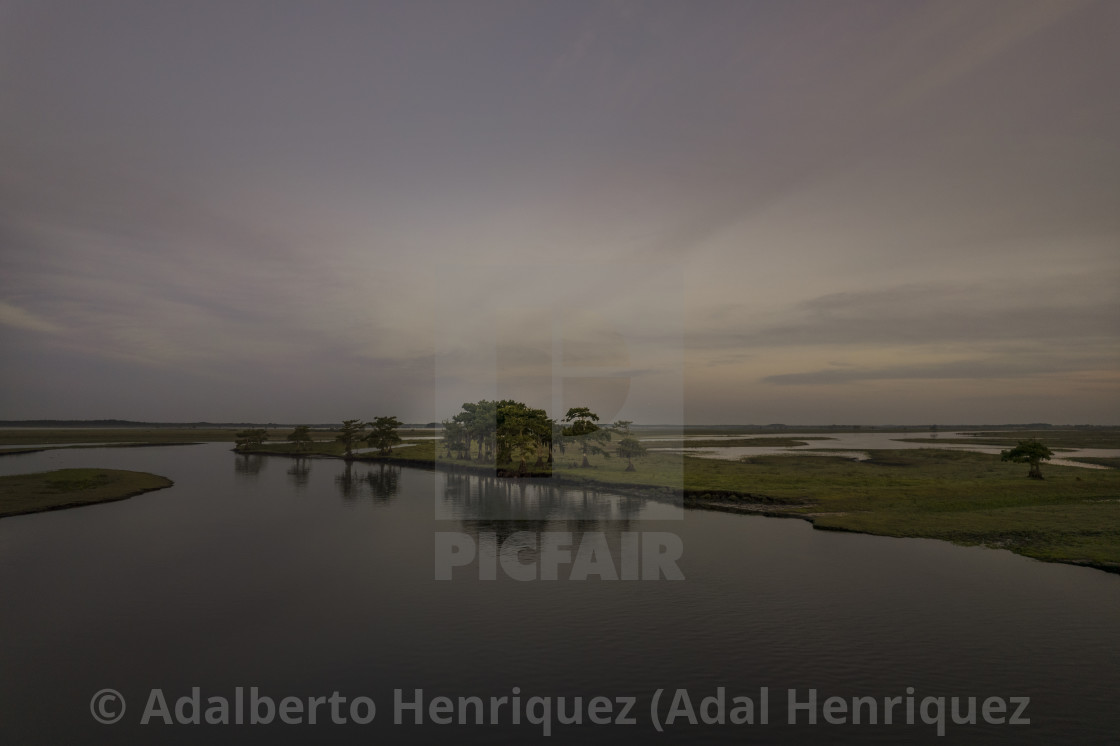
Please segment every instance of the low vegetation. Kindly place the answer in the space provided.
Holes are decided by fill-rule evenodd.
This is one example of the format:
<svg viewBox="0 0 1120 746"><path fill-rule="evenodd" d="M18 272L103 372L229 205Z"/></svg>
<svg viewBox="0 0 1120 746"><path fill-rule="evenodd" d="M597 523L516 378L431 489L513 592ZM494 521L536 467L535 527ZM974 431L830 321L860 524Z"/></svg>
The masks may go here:
<svg viewBox="0 0 1120 746"><path fill-rule="evenodd" d="M164 477L148 473L119 470L85 468L6 476L0 477L0 516L6 516L75 507L124 499L147 492L172 486L172 482Z"/></svg>

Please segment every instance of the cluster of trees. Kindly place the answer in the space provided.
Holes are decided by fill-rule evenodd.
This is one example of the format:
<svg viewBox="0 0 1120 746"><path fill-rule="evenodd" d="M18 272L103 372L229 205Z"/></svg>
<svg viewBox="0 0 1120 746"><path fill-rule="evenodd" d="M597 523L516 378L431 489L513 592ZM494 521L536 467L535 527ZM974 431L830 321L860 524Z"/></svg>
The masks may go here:
<svg viewBox="0 0 1120 746"><path fill-rule="evenodd" d="M262 445L268 437L268 432L264 429L247 429L235 433L235 450L241 450L247 447Z"/></svg>
<svg viewBox="0 0 1120 746"><path fill-rule="evenodd" d="M570 447L582 456L582 466L590 467L589 456L598 455L609 457L614 453L628 461L627 471L634 471L633 459L646 455L646 449L630 431L631 421L621 420L609 425L599 425L599 416L587 407L571 407L560 421L547 416L547 412L514 400L482 401L462 404L462 412L443 422L443 442L448 457L487 462L502 466L517 462L519 471L525 471L530 460L537 469L553 464L556 449L563 457ZM354 446L364 442L384 456L391 454L393 446L403 442L397 431L403 424L396 416L374 418L368 422L357 419L343 420L335 440L343 446L345 457L352 458ZM298 425L285 437L299 453L309 452L314 444L309 425ZM266 429L248 429L236 433L236 451L263 444L269 438ZM619 438L612 448L613 436Z"/></svg>
<svg viewBox="0 0 1120 746"><path fill-rule="evenodd" d="M308 451L314 443L310 433L310 426L306 425L295 426L294 431L287 436L287 440L293 443L297 451L304 452Z"/></svg>
<svg viewBox="0 0 1120 746"><path fill-rule="evenodd" d="M392 453L392 447L402 442L398 430L403 424L397 417L378 417L367 423L357 419L344 420L335 441L343 443L346 457L352 457L354 444L364 442L384 456ZM261 445L268 439L268 432L264 429L246 429L235 434L235 450L244 450L249 447ZM296 452L309 452L314 444L309 425L298 425L285 438L293 444Z"/></svg>
<svg viewBox="0 0 1120 746"><path fill-rule="evenodd" d="M371 421L365 422L355 419L343 421L336 441L342 443L347 458L352 457L353 444L364 441L370 447L378 449L378 454L387 455L392 452L392 447L402 442L397 430L404 424L394 416L387 417L378 417ZM370 428L368 434L365 428Z"/></svg>
<svg viewBox="0 0 1120 746"><path fill-rule="evenodd" d="M630 432L631 421L620 421L608 426L599 426L599 416L586 407L571 407L560 422L547 416L547 412L514 400L482 401L463 404L460 412L450 419L443 421L443 442L448 457L489 462L504 466L518 460L520 471L524 471L528 462L533 459L535 469L553 464L556 449L564 456L568 447L575 447L583 457L582 466L590 466L587 456L598 454L609 456L608 444L615 433L621 435L617 453L628 460L628 470L633 470L632 459L645 454L645 449Z"/></svg>

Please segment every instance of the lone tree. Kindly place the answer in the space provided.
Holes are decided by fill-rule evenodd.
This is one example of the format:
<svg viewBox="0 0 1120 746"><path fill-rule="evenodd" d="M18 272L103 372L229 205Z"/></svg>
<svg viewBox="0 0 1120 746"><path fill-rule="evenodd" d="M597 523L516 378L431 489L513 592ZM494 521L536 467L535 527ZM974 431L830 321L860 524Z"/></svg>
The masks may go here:
<svg viewBox="0 0 1120 746"><path fill-rule="evenodd" d="M313 443L309 426L305 425L301 425L295 427L292 433L287 436L287 440L293 442L296 451L301 452L308 451Z"/></svg>
<svg viewBox="0 0 1120 746"><path fill-rule="evenodd" d="M397 431L403 423L394 416L378 417L369 423L373 430L363 439L371 446L378 449L379 454L384 455L391 454L392 446L403 442Z"/></svg>
<svg viewBox="0 0 1120 746"><path fill-rule="evenodd" d="M627 459L628 465L625 471L630 472L635 470L632 461L633 458L639 458L646 455L647 449L643 446L639 440L632 435L626 434L620 441L618 447L618 453L620 457Z"/></svg>
<svg viewBox="0 0 1120 746"><path fill-rule="evenodd" d="M568 425L562 431L563 435L574 439L579 446L583 456L582 467L590 467L587 455L592 454L598 454L609 455L602 443L610 441L611 437L610 432L601 428L596 424L600 418L587 407L569 408L563 421Z"/></svg>
<svg viewBox="0 0 1120 746"><path fill-rule="evenodd" d="M1017 463L1030 463L1028 478L1043 479L1040 468L1041 461L1052 459L1053 453L1050 448L1036 439L1019 441L1015 448L1001 451L1001 460Z"/></svg>
<svg viewBox="0 0 1120 746"><path fill-rule="evenodd" d="M352 458L352 450L354 442L360 439L360 435L367 425L360 420L354 419L343 421L335 440L343 444L346 458Z"/></svg>
<svg viewBox="0 0 1120 746"><path fill-rule="evenodd" d="M634 458L639 458L647 454L647 450L631 432L630 427L634 421L619 420L611 424L610 429L615 433L619 435L620 439L617 449L619 457L627 459L628 464L625 471L630 472L635 471L632 460Z"/></svg>

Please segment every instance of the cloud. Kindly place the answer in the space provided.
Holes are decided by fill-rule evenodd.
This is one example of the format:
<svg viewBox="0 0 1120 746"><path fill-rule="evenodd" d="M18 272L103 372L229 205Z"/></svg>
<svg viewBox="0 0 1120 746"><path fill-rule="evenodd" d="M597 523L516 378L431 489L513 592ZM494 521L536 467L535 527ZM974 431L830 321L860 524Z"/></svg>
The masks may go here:
<svg viewBox="0 0 1120 746"><path fill-rule="evenodd" d="M736 329L735 316L720 308L717 319L704 320L686 336L689 348L701 350L756 350L760 348L827 345L843 346L1000 343L1057 340L1067 347L1082 339L1087 343L1120 337L1120 309L1115 288L1120 286L1120 279L1115 272L1062 276L1010 286L1002 279L956 283L911 284L882 289L826 294L775 311L767 323L757 324L745 309L739 316L741 327Z"/></svg>
<svg viewBox="0 0 1120 746"><path fill-rule="evenodd" d="M997 379L1034 377L1042 375L1093 370L1110 370L1116 368L1117 358L1069 359L1056 359L1043 356L996 358L870 368L854 367L832 368L800 373L777 374L761 378L762 382L780 385L831 385L865 381L907 380L920 379L940 380L953 379Z"/></svg>
<svg viewBox="0 0 1120 746"><path fill-rule="evenodd" d="M22 330L52 335L61 334L66 330L49 320L24 309L0 300L0 324Z"/></svg>

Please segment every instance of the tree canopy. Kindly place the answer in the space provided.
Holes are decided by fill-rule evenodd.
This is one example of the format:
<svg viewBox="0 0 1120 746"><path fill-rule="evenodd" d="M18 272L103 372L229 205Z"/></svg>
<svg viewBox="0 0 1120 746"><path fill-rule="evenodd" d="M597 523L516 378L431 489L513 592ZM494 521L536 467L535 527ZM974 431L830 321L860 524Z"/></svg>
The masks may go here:
<svg viewBox="0 0 1120 746"><path fill-rule="evenodd" d="M548 417L547 411L511 399L495 401L483 400L463 404L460 412L450 419L443 421L443 443L447 456L482 461L492 461L498 467L518 463L518 471L524 472L530 460L537 469L553 462L553 449L558 446L562 453L568 443L577 443L584 454L584 465L588 465L586 455L593 453L607 453L601 444L610 439L610 433L597 426L598 416L586 407L572 408L562 424Z"/></svg>
<svg viewBox="0 0 1120 746"><path fill-rule="evenodd" d="M524 471L527 459L536 456L536 465L543 466L543 455L547 451L552 438L552 427L545 410L532 408L523 403L511 400L504 400L498 403L495 433L498 446L498 463L510 463L516 455L520 462L519 469Z"/></svg>
<svg viewBox="0 0 1120 746"><path fill-rule="evenodd" d="M443 434L442 437L444 446L446 450L446 457L452 458L453 454L457 453L459 458L469 458L468 450L467 431L465 425L454 419L442 421Z"/></svg>
<svg viewBox="0 0 1120 746"><path fill-rule="evenodd" d="M590 466L587 456L593 454L609 455L604 444L611 440L611 433L597 425L599 417L587 407L575 407L569 409L566 414L564 420L567 424L562 431L563 435L573 439L580 449L583 456L582 466L586 467Z"/></svg>
<svg viewBox="0 0 1120 746"><path fill-rule="evenodd" d="M343 444L345 451L345 456L348 458L352 457L353 444L360 439L361 434L364 430L367 424L358 419L343 420L343 421L335 440Z"/></svg>
<svg viewBox="0 0 1120 746"><path fill-rule="evenodd" d="M392 446L399 444L402 440L397 431L404 424L396 417L392 415L387 417L376 417L372 422L368 423L372 430L364 439L370 446L378 449L379 454L388 456L392 451Z"/></svg>
<svg viewBox="0 0 1120 746"><path fill-rule="evenodd" d="M639 458L647 454L647 448L629 431L632 421L620 420L611 425L612 430L621 436L617 449L619 457L627 459L627 466L626 471L635 471L632 458Z"/></svg>
<svg viewBox="0 0 1120 746"><path fill-rule="evenodd" d="M299 425L294 428L293 432L287 436L287 440L293 443L297 451L304 451L309 450L313 442L310 432L310 427L307 425Z"/></svg>
<svg viewBox="0 0 1120 746"><path fill-rule="evenodd" d="M1001 460L1017 463L1029 463L1028 478L1043 479L1040 467L1041 461L1051 459L1053 455L1051 449L1037 439L1021 440L1015 448L1001 451Z"/></svg>
<svg viewBox="0 0 1120 746"><path fill-rule="evenodd" d="M261 445L268 438L268 432L264 429L247 429L235 433L235 449L239 450L249 446Z"/></svg>

